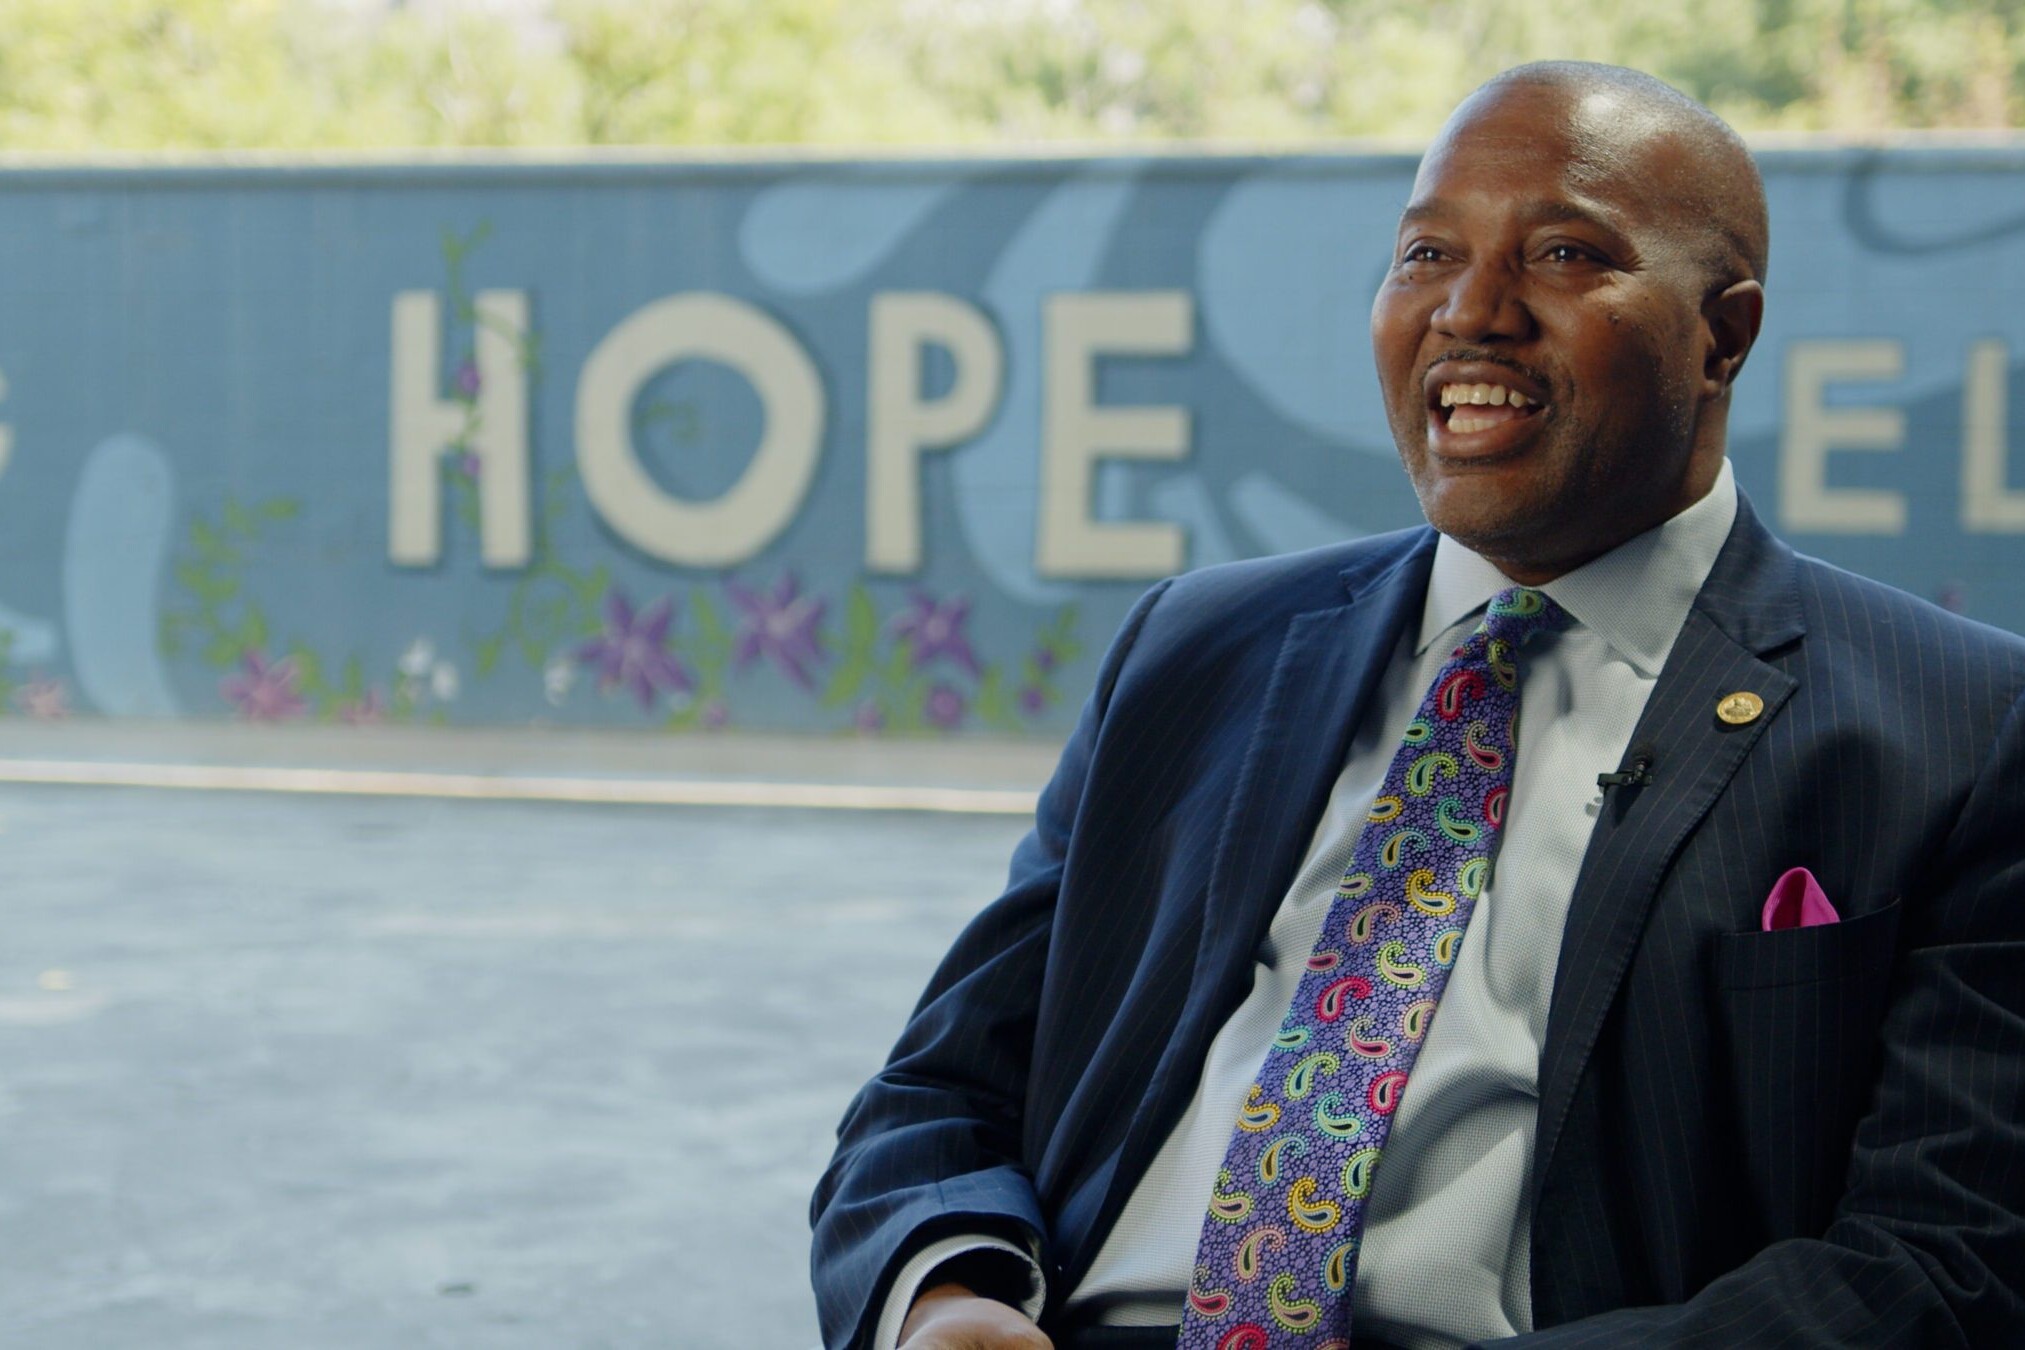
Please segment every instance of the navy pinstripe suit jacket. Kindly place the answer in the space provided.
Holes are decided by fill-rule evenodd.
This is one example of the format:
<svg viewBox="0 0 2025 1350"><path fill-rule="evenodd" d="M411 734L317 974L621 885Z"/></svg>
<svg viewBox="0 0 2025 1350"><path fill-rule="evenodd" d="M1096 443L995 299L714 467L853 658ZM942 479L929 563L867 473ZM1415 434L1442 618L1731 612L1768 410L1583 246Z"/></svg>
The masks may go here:
<svg viewBox="0 0 2025 1350"><path fill-rule="evenodd" d="M1613 793L1593 836L1569 909L1540 1072L1531 1257L1534 1331L1500 1346L2025 1346L2025 643L1792 552L1742 509L1633 736L1657 754L1652 785ZM998 898L957 939L883 1069L852 1103L813 1203L815 1281L827 1345L863 1343L898 1264L928 1241L954 1231L990 1231L1037 1244L1055 1297L1074 1286L1196 1084L1209 1041L1248 990L1256 949L1305 849L1383 666L1420 612L1435 536L1424 529L1304 553L1207 569L1156 586L1127 618ZM1776 877L1794 865L1812 868L1843 917L1831 926L1762 933L1759 910ZM1722 724L1715 703L1739 689L1762 696L1766 712L1747 726Z"/></svg>

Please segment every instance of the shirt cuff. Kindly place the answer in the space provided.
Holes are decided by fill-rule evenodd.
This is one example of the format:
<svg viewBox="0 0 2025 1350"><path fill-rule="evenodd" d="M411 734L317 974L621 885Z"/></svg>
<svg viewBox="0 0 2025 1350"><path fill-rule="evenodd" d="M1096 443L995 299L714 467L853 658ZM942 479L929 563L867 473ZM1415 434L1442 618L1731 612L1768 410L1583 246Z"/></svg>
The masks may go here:
<svg viewBox="0 0 2025 1350"><path fill-rule="evenodd" d="M957 1235L933 1243L909 1259L896 1275L875 1331L871 1350L896 1350L900 1331L913 1304L927 1278L942 1264L968 1252L983 1250L1003 1251L1027 1263L1033 1276L1033 1291L1020 1306L1025 1315L1037 1322L1046 1300L1045 1278L1035 1254L1003 1239L981 1235Z"/></svg>

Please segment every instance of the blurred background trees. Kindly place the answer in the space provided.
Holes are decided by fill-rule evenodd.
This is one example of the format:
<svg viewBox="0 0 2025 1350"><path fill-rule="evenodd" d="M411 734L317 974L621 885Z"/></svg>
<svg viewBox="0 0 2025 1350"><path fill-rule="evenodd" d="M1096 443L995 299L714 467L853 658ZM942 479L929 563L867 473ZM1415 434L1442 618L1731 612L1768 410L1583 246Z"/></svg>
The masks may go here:
<svg viewBox="0 0 2025 1350"><path fill-rule="evenodd" d="M1704 99L1746 130L1828 130L1857 134L1895 128L2003 128L2025 120L2025 0L1691 0L1651 7L1574 0L609 0L0 0L0 149L35 151L627 145L1011 146L1040 141L1217 141L1292 146L1354 136L1425 137L1466 89L1503 66L1547 55L1606 60L1647 68Z"/></svg>

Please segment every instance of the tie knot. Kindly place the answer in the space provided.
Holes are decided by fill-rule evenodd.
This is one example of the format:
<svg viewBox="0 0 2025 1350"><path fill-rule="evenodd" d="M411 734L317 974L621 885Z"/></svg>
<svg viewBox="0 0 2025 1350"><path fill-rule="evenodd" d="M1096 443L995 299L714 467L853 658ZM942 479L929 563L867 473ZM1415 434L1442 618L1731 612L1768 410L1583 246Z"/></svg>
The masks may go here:
<svg viewBox="0 0 2025 1350"><path fill-rule="evenodd" d="M1570 623L1570 616L1559 604L1539 590L1515 585L1502 591L1491 599L1484 618L1472 635L1489 637L1518 649L1539 633L1558 630Z"/></svg>

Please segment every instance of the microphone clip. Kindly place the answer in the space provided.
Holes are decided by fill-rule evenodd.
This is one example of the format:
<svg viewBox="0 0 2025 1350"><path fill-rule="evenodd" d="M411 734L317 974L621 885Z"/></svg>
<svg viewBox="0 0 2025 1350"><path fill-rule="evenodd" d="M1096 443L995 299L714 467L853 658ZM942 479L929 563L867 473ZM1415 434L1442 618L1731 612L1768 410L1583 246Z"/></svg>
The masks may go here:
<svg viewBox="0 0 2025 1350"><path fill-rule="evenodd" d="M1597 779L1598 788L1607 789L1619 787L1637 787L1648 786L1654 781L1652 773L1654 757L1651 751L1641 748L1633 752L1629 766L1614 772L1601 773Z"/></svg>

